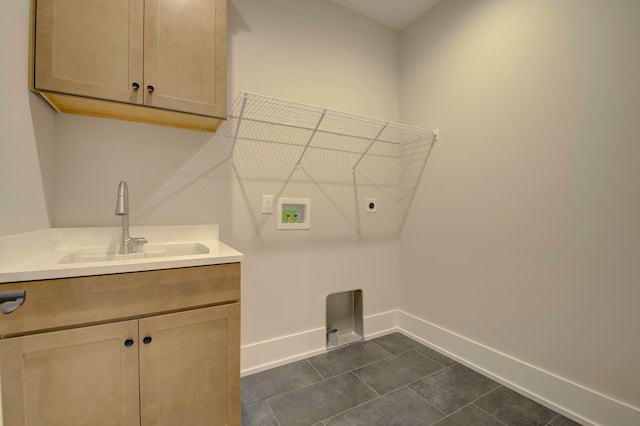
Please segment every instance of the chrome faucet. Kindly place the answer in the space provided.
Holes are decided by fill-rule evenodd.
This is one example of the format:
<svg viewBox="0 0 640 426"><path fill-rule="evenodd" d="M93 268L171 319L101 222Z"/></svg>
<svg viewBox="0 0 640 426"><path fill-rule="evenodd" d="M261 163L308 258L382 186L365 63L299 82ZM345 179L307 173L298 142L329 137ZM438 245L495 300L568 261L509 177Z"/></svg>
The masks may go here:
<svg viewBox="0 0 640 426"><path fill-rule="evenodd" d="M120 181L118 187L117 202L115 210L115 215L122 216L122 230L120 244L119 254L127 254L131 253L131 247L141 246L149 242L144 238L129 237L129 218L128 187L126 181Z"/></svg>

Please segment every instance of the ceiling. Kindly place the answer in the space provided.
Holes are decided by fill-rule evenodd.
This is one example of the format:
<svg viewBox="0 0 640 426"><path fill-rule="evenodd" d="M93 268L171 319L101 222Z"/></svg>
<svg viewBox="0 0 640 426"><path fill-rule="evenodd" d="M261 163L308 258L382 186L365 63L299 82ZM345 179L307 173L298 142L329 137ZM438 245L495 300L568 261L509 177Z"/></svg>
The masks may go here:
<svg viewBox="0 0 640 426"><path fill-rule="evenodd" d="M436 4L440 0L331 0L335 3L352 10L399 31L419 17Z"/></svg>

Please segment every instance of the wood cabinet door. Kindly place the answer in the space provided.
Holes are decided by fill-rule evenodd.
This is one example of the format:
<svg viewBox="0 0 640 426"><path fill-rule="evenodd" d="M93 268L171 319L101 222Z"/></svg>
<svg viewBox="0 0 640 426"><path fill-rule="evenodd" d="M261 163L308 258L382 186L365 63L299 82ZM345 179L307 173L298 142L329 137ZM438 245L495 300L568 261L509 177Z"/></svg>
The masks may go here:
<svg viewBox="0 0 640 426"><path fill-rule="evenodd" d="M0 340L0 364L2 391L2 406L4 426L76 425L81 426L139 425L138 364L137 320ZM132 338L133 344L127 347L124 342Z"/></svg>
<svg viewBox="0 0 640 426"><path fill-rule="evenodd" d="M240 425L239 323L240 305L236 303L148 318L139 320L139 333L141 342L147 337L146 343L140 343L140 393L142 425L162 426L189 425Z"/></svg>
<svg viewBox="0 0 640 426"><path fill-rule="evenodd" d="M36 7L35 64L35 88L39 90L138 104L143 103L143 22L144 0L37 0ZM140 89L136 91L131 87L134 82L140 84Z"/></svg>
<svg viewBox="0 0 640 426"><path fill-rule="evenodd" d="M192 0L186 1L164 0L145 0L144 51L145 105L207 116L226 118L226 0ZM146 90L151 86L153 91Z"/></svg>

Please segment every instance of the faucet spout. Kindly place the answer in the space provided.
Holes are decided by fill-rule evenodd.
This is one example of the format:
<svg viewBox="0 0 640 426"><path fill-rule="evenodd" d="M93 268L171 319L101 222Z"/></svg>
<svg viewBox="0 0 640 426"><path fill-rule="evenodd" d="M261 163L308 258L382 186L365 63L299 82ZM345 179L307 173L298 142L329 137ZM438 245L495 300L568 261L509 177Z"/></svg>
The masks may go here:
<svg viewBox="0 0 640 426"><path fill-rule="evenodd" d="M116 208L115 209L115 215L122 217L122 229L121 234L119 254L127 254L131 253L131 249L134 247L143 245L149 242L144 238L129 237L129 205L128 186L126 181L120 181L118 187Z"/></svg>
<svg viewBox="0 0 640 426"><path fill-rule="evenodd" d="M118 187L117 198L117 202L115 210L115 214L120 216L124 216L128 215L129 208L128 207L128 187L126 181L120 181Z"/></svg>

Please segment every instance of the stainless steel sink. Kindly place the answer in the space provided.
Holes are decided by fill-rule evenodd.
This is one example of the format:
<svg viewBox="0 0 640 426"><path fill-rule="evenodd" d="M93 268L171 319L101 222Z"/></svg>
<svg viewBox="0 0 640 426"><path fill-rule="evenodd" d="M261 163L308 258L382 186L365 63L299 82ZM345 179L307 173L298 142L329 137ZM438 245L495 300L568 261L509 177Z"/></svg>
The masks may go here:
<svg viewBox="0 0 640 426"><path fill-rule="evenodd" d="M191 242L187 243L146 244L140 247L138 251L127 254L118 254L118 248L99 249L101 248L84 249L72 252L59 259L58 264L69 264L93 262L101 262L118 261L132 259L159 258L209 254L209 249L205 245L198 243Z"/></svg>

